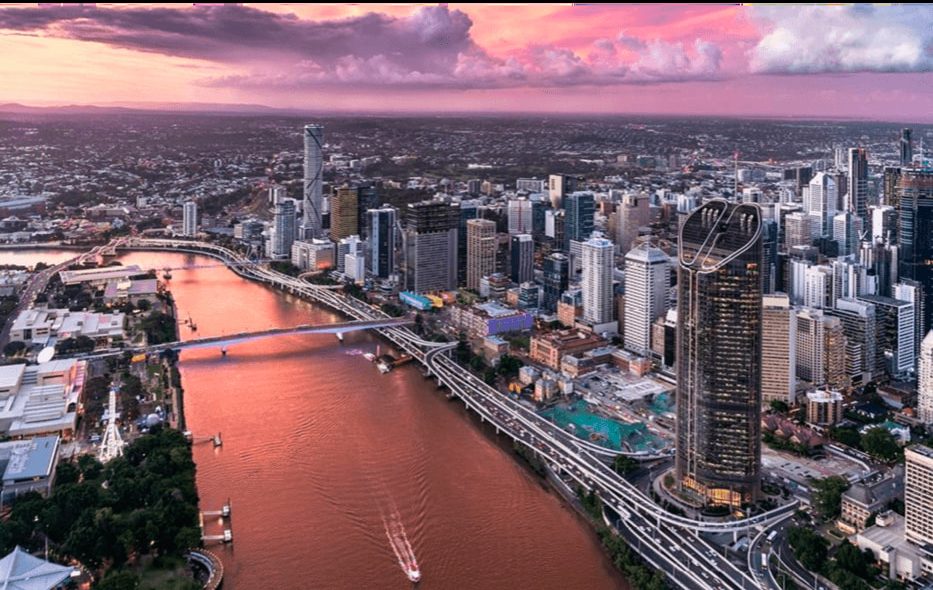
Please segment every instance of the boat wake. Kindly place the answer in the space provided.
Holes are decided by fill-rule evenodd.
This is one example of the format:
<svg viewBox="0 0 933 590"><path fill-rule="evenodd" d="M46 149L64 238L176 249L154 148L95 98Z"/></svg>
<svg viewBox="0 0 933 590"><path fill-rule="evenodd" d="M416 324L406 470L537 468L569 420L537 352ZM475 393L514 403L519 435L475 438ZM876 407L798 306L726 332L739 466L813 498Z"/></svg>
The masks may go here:
<svg viewBox="0 0 933 590"><path fill-rule="evenodd" d="M383 512L382 519L386 534L395 555L402 570L411 581L417 583L421 578L421 573L413 550L406 533L399 512L393 509L387 517Z"/></svg>

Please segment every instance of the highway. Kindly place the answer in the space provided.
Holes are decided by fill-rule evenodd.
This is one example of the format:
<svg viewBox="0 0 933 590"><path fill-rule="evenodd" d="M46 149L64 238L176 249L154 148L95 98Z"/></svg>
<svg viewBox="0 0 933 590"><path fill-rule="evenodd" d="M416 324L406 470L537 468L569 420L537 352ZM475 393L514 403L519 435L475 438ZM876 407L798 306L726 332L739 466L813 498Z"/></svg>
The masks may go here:
<svg viewBox="0 0 933 590"><path fill-rule="evenodd" d="M681 588L766 588L762 582L721 555L699 535L703 532L715 532L754 536L760 528L784 518L796 508L796 502L744 519L725 521L698 520L670 513L609 467L605 460L621 453L578 438L560 429L528 408L500 393L458 365L448 354L455 344L424 341L407 328L394 326L376 329L396 345L424 364L428 372L496 430L531 449L548 463L555 472L571 479L599 496L605 506L617 515L619 531L647 561L665 573L673 584ZM375 321L389 318L382 311L361 301L343 296L257 265L235 264L230 269L243 277L260 281L319 302L358 320ZM249 261L233 251L208 243L179 240L130 239L117 246L127 249L186 251L240 263ZM632 457L643 460L654 460L664 455L636 453Z"/></svg>

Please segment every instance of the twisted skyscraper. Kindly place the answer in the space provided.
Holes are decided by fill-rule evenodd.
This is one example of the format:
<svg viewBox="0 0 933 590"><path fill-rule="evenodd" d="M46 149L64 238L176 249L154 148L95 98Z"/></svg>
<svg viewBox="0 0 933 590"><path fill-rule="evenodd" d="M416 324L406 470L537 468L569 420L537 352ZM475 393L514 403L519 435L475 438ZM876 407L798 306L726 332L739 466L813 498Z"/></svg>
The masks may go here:
<svg viewBox="0 0 933 590"><path fill-rule="evenodd" d="M323 183L323 126L314 124L304 126L304 172L303 215L304 237L306 239L323 237L322 209L323 205L322 187Z"/></svg>

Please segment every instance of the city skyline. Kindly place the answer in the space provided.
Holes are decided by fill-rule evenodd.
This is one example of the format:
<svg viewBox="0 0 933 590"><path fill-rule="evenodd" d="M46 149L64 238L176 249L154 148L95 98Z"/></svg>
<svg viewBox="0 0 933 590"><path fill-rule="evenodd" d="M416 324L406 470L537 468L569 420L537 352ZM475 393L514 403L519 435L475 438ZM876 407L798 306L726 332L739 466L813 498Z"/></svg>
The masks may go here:
<svg viewBox="0 0 933 590"><path fill-rule="evenodd" d="M345 112L520 112L687 115L929 120L933 99L923 90L931 81L930 32L924 25L929 6L837 6L777 7L718 5L696 6L414 6L392 5L342 6L233 5L180 8L156 7L7 7L0 9L0 62L0 75L9 82L0 92L0 103L205 108L202 102L225 106Z"/></svg>

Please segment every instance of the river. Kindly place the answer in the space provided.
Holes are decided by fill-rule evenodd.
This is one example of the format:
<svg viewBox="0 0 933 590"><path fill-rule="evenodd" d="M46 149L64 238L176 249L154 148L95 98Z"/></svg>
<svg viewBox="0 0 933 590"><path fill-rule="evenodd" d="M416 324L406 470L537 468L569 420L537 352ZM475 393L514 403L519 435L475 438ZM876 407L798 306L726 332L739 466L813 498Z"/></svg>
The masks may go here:
<svg viewBox="0 0 933 590"><path fill-rule="evenodd" d="M491 436L459 402L449 402L413 364L383 375L361 355L388 345L369 333L350 333L341 345L333 335L286 336L233 346L225 359L215 350L183 351L180 366L185 392L184 408L188 427L198 438L222 432L223 447L196 442L194 452L202 510L217 510L229 498L232 502L234 544L214 547L226 564L225 589L386 589L411 587L394 557L381 518L397 510L424 574L421 589L595 589L628 587L601 549L592 529L518 459L504 441ZM240 278L224 267L172 271L170 286L182 319L190 315L199 331L180 326L182 338L301 324L339 321L337 314ZM183 254L133 253L121 256L121 262L151 268L216 263L210 258ZM0 265L59 261L73 254L53 251L5 252L0 252ZM210 521L207 532L219 533L223 526Z"/></svg>

